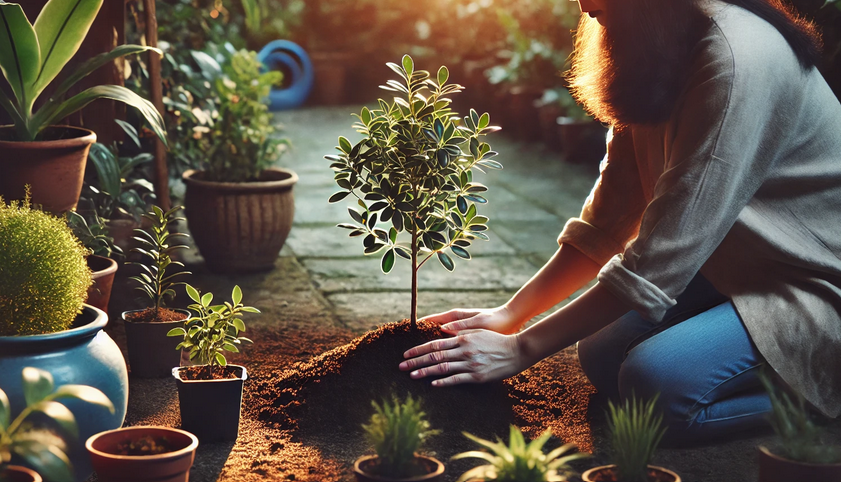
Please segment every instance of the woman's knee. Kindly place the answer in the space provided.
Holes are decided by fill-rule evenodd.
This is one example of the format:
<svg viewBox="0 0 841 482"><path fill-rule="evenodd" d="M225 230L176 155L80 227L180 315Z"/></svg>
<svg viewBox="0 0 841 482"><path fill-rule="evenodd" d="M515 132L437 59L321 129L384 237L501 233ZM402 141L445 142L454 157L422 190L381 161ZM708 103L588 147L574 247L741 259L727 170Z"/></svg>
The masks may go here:
<svg viewBox="0 0 841 482"><path fill-rule="evenodd" d="M661 360L633 350L623 363L619 372L618 388L621 399L629 399L633 397L647 401L657 398L656 408L662 413L664 426L670 427L670 430L688 426L691 418L689 410L693 404L678 368Z"/></svg>

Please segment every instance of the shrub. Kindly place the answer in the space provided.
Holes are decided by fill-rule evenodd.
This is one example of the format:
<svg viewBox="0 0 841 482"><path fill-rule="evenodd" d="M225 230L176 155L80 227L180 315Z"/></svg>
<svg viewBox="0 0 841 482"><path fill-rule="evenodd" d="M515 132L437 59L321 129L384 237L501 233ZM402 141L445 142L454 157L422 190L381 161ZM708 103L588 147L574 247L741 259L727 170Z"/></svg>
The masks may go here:
<svg viewBox="0 0 841 482"><path fill-rule="evenodd" d="M91 274L85 259L87 252L62 219L32 208L28 197L22 202L14 202L8 205L0 199L0 336L41 334L61 331L70 328L75 318L81 311L89 287L92 283Z"/></svg>
<svg viewBox="0 0 841 482"><path fill-rule="evenodd" d="M438 430L432 430L429 423L425 418L426 414L421 410L421 402L408 395L405 401L401 401L394 394L391 401L384 399L381 406L372 400L375 412L371 417L369 424L363 426L367 439L373 446L379 459L376 472L381 475L397 478L407 478L416 474L418 468L415 463L415 454L423 444L427 438L438 433Z"/></svg>

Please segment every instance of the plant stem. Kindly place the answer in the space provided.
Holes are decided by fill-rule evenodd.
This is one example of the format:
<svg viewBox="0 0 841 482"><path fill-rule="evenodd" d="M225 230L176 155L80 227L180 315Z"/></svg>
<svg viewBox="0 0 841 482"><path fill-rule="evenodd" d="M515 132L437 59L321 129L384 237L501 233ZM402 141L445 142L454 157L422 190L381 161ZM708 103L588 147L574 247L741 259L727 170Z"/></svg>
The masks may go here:
<svg viewBox="0 0 841 482"><path fill-rule="evenodd" d="M419 268L417 264L417 254L418 250L417 241L417 225L415 222L413 216L412 235L412 249L411 253L412 257L411 263L412 267L411 292L411 309L410 326L413 332L416 328L417 322L417 298L418 294L417 279L417 272Z"/></svg>

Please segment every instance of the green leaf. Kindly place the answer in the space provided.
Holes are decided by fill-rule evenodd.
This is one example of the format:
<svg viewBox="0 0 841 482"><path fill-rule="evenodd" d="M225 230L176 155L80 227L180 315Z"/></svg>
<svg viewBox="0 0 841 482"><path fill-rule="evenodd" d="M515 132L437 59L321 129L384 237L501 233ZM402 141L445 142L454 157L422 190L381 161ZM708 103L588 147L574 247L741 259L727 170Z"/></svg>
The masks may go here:
<svg viewBox="0 0 841 482"><path fill-rule="evenodd" d="M51 398L55 399L62 398L70 398L80 400L107 408L112 414L116 412L112 403L104 393L97 389L89 386L81 385L62 385L56 390Z"/></svg>
<svg viewBox="0 0 841 482"><path fill-rule="evenodd" d="M56 124L69 115L74 113L83 108L92 101L103 98L119 101L136 108L150 125L158 137L166 144L166 132L163 119L152 103L127 88L115 85L98 85L90 88L51 108L45 107L39 110L32 120L32 130L39 131L47 126Z"/></svg>
<svg viewBox="0 0 841 482"><path fill-rule="evenodd" d="M185 329L181 327L177 327L168 331L167 336L170 337L180 336L181 337L185 336L187 333Z"/></svg>
<svg viewBox="0 0 841 482"><path fill-rule="evenodd" d="M217 364L221 366L225 366L227 365L227 361L225 357L225 356L220 353L216 352L214 356Z"/></svg>
<svg viewBox="0 0 841 482"><path fill-rule="evenodd" d="M239 285L235 285L235 286L232 291L232 301L234 305L240 304L240 303L242 299L242 291Z"/></svg>
<svg viewBox="0 0 841 482"><path fill-rule="evenodd" d="M58 402L52 401L42 401L32 407L33 411L41 412L58 424L64 431L67 434L74 438L78 438L78 427L73 413L64 405Z"/></svg>
<svg viewBox="0 0 841 482"><path fill-rule="evenodd" d="M441 66L438 71L437 76L437 78L439 86L441 86L445 84L449 77L449 72L446 66Z"/></svg>
<svg viewBox="0 0 841 482"><path fill-rule="evenodd" d="M62 81L51 95L52 98L58 98L66 92L79 81L101 67L115 60L129 55L152 51L162 55L160 50L152 47L130 44L117 46L109 52L98 54L74 69L72 74ZM117 120L118 123L123 121Z"/></svg>
<svg viewBox="0 0 841 482"><path fill-rule="evenodd" d="M189 297L194 301L198 303L202 302L201 301L200 294L195 288L188 284L185 284L185 289Z"/></svg>
<svg viewBox="0 0 841 482"><path fill-rule="evenodd" d="M252 307L251 307L246 306L241 308L241 311L251 313L261 313L259 309Z"/></svg>
<svg viewBox="0 0 841 482"><path fill-rule="evenodd" d="M31 85L36 79L40 66L40 51L35 31L19 4L9 3L0 3L0 69L11 86L17 101L18 107L26 111L33 102L35 97L31 92Z"/></svg>
<svg viewBox="0 0 841 482"><path fill-rule="evenodd" d="M477 128L482 129L488 126L490 122L489 114L487 112L482 114L479 120Z"/></svg>
<svg viewBox="0 0 841 482"><path fill-rule="evenodd" d="M468 210L468 206L467 201L464 197L459 195L458 197L457 195L457 207L460 213L465 214L466 214Z"/></svg>
<svg viewBox="0 0 841 482"><path fill-rule="evenodd" d="M383 273L388 273L392 270L395 263L395 249L389 249L383 256L381 263L381 266Z"/></svg>
<svg viewBox="0 0 841 482"><path fill-rule="evenodd" d="M47 2L34 23L34 29L38 39L40 50L40 70L33 84L33 96L39 95L44 89L58 74L78 50L97 14L104 0L71 0L61 1L53 0Z"/></svg>
<svg viewBox="0 0 841 482"><path fill-rule="evenodd" d="M122 188L122 182L119 161L112 151L106 146L100 143L96 143L91 146L88 157L89 161L93 163L103 191L107 193L112 199L117 199L121 192Z"/></svg>
<svg viewBox="0 0 841 482"><path fill-rule="evenodd" d="M232 323L236 329L240 332L242 332L246 331L246 327L244 323L241 319L237 318L235 318L232 322Z"/></svg>
<svg viewBox="0 0 841 482"><path fill-rule="evenodd" d="M437 252L437 256L442 265L449 271L453 271L455 267L453 260L445 253L441 252Z"/></svg>
<svg viewBox="0 0 841 482"><path fill-rule="evenodd" d="M0 388L0 429L6 430L9 425L10 421L10 403L8 398L4 391Z"/></svg>
<svg viewBox="0 0 841 482"><path fill-rule="evenodd" d="M211 303L213 298L213 294L209 292L204 294L201 298L200 302L202 306L206 307L210 306L210 302Z"/></svg>
<svg viewBox="0 0 841 482"><path fill-rule="evenodd" d="M463 248L458 246L451 246L451 248L450 248L455 255L461 258L466 259L471 259L471 257L469 253Z"/></svg>
<svg viewBox="0 0 841 482"><path fill-rule="evenodd" d="M339 136L339 146L342 151L346 154L348 154L352 151L352 147L349 140L343 136Z"/></svg>
<svg viewBox="0 0 841 482"><path fill-rule="evenodd" d="M335 193L329 198L328 202L331 203L335 203L340 201L346 198L350 193L349 191L340 191Z"/></svg>
<svg viewBox="0 0 841 482"><path fill-rule="evenodd" d="M37 440L26 440L13 444L12 451L25 460L29 466L35 470L46 480L53 482L74 482L75 480L71 468L71 464L66 454L57 446L50 444L45 444Z"/></svg>
<svg viewBox="0 0 841 482"><path fill-rule="evenodd" d="M403 68L411 79L414 69L414 63L412 58L407 54L402 57L402 64Z"/></svg>
<svg viewBox="0 0 841 482"><path fill-rule="evenodd" d="M54 385L52 376L49 372L39 369L31 367L25 367L22 374L23 380L23 388L25 401L27 406L36 404L52 393Z"/></svg>

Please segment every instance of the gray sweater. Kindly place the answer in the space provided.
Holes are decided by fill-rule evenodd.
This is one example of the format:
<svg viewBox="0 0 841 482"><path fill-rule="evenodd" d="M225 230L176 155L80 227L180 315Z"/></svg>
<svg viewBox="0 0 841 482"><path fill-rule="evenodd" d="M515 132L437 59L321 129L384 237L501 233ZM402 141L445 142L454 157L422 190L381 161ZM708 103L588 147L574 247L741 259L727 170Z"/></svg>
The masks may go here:
<svg viewBox="0 0 841 482"><path fill-rule="evenodd" d="M719 291L731 298L759 351L786 382L829 417L841 413L841 106L816 68L804 72L783 36L770 24L737 6L719 8L711 17L713 21L694 54L690 79L669 121L659 126L633 126L608 137L608 154L601 166L601 174L580 215L568 222L558 242L571 244L603 267L597 280L634 310L654 321L660 321L697 272L701 272Z"/></svg>

